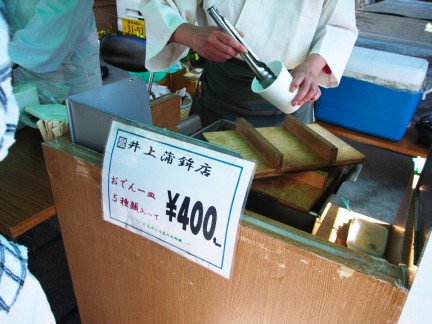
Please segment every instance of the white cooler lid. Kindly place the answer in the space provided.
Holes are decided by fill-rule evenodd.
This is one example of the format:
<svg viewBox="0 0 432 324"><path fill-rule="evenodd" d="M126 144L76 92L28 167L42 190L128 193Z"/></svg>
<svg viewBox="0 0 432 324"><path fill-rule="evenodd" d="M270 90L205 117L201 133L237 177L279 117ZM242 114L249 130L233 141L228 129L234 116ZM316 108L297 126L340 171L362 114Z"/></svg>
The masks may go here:
<svg viewBox="0 0 432 324"><path fill-rule="evenodd" d="M418 92L423 90L428 66L428 61L424 59L393 53L355 46L349 59L343 76L350 77L388 87Z"/></svg>

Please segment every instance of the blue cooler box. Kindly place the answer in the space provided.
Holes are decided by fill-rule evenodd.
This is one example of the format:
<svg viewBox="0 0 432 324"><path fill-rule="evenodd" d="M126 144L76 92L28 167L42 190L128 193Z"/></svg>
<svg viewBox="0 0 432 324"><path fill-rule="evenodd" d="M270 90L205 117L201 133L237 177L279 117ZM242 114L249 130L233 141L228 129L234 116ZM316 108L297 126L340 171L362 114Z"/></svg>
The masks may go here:
<svg viewBox="0 0 432 324"><path fill-rule="evenodd" d="M405 133L416 109L422 98L425 87L428 64L427 60L419 58L359 47L354 47L343 76L338 87L334 88L321 88L322 94L316 104L316 115L317 119L336 125L393 141L399 141Z"/></svg>

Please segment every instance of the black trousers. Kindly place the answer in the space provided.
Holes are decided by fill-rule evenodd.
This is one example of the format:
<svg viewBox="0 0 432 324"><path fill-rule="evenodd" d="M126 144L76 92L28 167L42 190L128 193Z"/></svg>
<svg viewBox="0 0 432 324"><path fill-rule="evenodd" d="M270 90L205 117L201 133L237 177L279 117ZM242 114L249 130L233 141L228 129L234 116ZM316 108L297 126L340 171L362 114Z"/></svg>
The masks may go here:
<svg viewBox="0 0 432 324"><path fill-rule="evenodd" d="M220 119L224 119L233 121L241 117L246 119L255 127L275 126L282 124L285 117L284 113L251 90L251 85L254 75L245 62L236 59L232 59L223 63L219 63L208 61L205 66L193 101L190 114L198 114L201 118L201 122L203 126L210 124ZM314 123L313 103L307 103L291 115L306 123Z"/></svg>

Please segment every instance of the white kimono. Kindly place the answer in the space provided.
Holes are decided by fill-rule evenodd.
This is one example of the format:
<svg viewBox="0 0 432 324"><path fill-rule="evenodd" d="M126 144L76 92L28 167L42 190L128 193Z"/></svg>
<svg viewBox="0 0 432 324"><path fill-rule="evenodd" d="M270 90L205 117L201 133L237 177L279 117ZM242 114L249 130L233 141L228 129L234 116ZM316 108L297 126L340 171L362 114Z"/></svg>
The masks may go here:
<svg viewBox="0 0 432 324"><path fill-rule="evenodd" d="M146 24L147 43L146 66L149 70L158 71L167 69L179 59L186 54L188 50L185 46L172 43L167 45L172 34L178 26L185 22L194 23L200 26L209 25L215 25L212 19L207 13L208 8L215 5L226 19L240 31L244 33L244 40L260 59L265 63L276 60L283 61L287 69L292 69L301 63L311 54L318 54L325 59L332 74L321 72L318 78L320 85L324 87L333 87L338 85L355 42L358 34L355 19L355 2L348 0L292 0L288 1L274 0L238 0L234 1L222 0L205 0L201 1L187 0L149 0L142 0L141 10Z"/></svg>

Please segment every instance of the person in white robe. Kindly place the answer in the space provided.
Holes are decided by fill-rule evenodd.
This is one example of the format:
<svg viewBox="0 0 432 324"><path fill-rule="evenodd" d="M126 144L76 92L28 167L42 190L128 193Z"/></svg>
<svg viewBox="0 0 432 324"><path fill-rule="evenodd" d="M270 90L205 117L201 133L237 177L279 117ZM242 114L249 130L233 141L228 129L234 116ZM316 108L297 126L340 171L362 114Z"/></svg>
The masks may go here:
<svg viewBox="0 0 432 324"><path fill-rule="evenodd" d="M147 48L145 62L148 69L152 71L165 70L185 55L191 49L207 60L198 90L194 99L191 112L200 114L203 126L221 118L232 120L243 116L256 126L274 125L282 122L285 114L249 89L254 75L238 54L248 52L244 46L219 29L208 14L207 9L214 5L227 20L243 35L244 40L264 64L276 60L282 61L293 77L289 91L294 92L298 87L298 92L291 104L303 106L293 114L306 123L314 122L313 104L321 94L320 87L335 87L339 83L357 37L358 33L355 20L355 5L354 1L332 0L298 0L284 1L272 0L264 1L242 0L205 0L201 1L185 0L177 1L143 0L140 8L146 25Z"/></svg>

